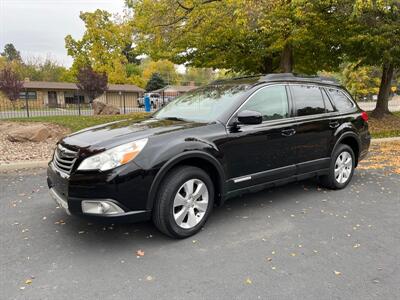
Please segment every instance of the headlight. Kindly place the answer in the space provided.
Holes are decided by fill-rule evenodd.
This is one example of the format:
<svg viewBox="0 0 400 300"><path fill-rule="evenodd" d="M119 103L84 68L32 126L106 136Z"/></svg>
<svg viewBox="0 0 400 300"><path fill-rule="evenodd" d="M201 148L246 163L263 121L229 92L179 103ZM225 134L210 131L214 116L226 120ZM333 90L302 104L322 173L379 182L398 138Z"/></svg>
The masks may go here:
<svg viewBox="0 0 400 300"><path fill-rule="evenodd" d="M106 171L125 164L131 161L140 153L147 143L148 138L129 143L113 148L101 153L87 158L79 165L78 170L95 170Z"/></svg>

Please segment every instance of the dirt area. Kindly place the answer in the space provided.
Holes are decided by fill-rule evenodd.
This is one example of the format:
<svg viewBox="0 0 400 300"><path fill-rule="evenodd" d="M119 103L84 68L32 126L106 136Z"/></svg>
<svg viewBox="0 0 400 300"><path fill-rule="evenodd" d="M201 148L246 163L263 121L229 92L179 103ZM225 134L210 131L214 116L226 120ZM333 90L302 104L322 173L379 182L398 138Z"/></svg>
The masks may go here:
<svg viewBox="0 0 400 300"><path fill-rule="evenodd" d="M47 139L46 141L37 143L33 142L10 142L7 138L7 133L12 130L20 128L24 126L30 126L30 123L7 122L1 121L0 124L0 164L5 164L14 161L19 161L50 160L56 143L61 137L69 133L69 130L54 124L45 124L48 128L57 133L57 137Z"/></svg>
<svg viewBox="0 0 400 300"><path fill-rule="evenodd" d="M380 119L370 118L368 122L370 131L374 136L381 137L385 136L385 132L400 132L400 116L396 115L389 115L384 118L385 119Z"/></svg>
<svg viewBox="0 0 400 300"><path fill-rule="evenodd" d="M365 169L363 170L372 169L379 169L384 170L388 172L392 172L400 174L400 141L393 141L391 142L386 142L378 144L372 144L367 159L363 160L358 167L360 169Z"/></svg>

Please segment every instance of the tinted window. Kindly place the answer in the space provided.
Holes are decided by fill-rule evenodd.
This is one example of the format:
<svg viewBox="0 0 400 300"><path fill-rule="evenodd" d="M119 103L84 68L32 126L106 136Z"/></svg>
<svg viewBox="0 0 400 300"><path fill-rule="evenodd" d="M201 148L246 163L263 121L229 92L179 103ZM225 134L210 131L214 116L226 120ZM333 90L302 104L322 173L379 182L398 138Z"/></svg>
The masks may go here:
<svg viewBox="0 0 400 300"><path fill-rule="evenodd" d="M353 104L349 99L342 91L334 89L328 89L328 91L332 99L335 106L338 111L343 111L351 109L354 105Z"/></svg>
<svg viewBox="0 0 400 300"><path fill-rule="evenodd" d="M326 111L329 112L333 112L335 111L334 107L333 107L331 102L328 97L325 90L321 89L322 95L323 93L323 98L325 103Z"/></svg>
<svg viewBox="0 0 400 300"><path fill-rule="evenodd" d="M209 85L192 91L180 96L153 115L155 118L159 119L178 118L192 121L203 122L211 122L217 120L222 113L226 110L226 107L232 105L239 98L248 91L251 85L243 84L237 84L233 85L229 84L223 84L221 85Z"/></svg>
<svg viewBox="0 0 400 300"><path fill-rule="evenodd" d="M280 119L288 117L288 103L286 90L285 86L273 86L264 88L256 92L252 96L244 105L241 110L249 110L256 111L262 114L264 121L271 120Z"/></svg>
<svg viewBox="0 0 400 300"><path fill-rule="evenodd" d="M314 86L300 85L293 85L292 88L293 95L296 106L297 112L297 116L304 116L325 113L325 107L321 91L318 87Z"/></svg>

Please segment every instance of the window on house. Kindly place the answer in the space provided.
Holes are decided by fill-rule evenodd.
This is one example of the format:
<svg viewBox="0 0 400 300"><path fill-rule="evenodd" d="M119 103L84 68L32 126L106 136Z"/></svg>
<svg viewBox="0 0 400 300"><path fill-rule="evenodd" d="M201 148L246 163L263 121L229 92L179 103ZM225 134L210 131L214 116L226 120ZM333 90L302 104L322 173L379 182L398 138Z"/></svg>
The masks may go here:
<svg viewBox="0 0 400 300"><path fill-rule="evenodd" d="M24 100L28 99L29 100L37 100L37 92L35 91L26 91L28 92L22 91L24 92L20 92L20 94L19 99Z"/></svg>
<svg viewBox="0 0 400 300"><path fill-rule="evenodd" d="M73 92L65 92L64 95L65 99L65 103L68 104L76 104L80 103L83 104L84 102L84 96L82 95L77 94Z"/></svg>

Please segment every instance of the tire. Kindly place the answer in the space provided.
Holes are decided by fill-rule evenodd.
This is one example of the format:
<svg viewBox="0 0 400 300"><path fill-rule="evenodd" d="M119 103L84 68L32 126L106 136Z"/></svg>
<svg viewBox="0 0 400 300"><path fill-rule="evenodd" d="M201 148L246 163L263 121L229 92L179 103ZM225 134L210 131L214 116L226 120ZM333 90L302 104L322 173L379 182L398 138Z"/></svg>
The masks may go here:
<svg viewBox="0 0 400 300"><path fill-rule="evenodd" d="M355 167L355 156L352 148L344 144L340 144L334 151L331 158L331 161L328 175L320 177L320 181L323 186L332 189L336 190L345 188L350 182L353 176ZM351 163L347 163L342 169L339 168L340 163L339 159L340 155L342 159L347 158L351 158ZM342 177L340 177L341 170L345 169ZM347 167L352 167L349 171ZM335 175L335 170L338 170L336 174ZM344 160L347 161L347 159Z"/></svg>
<svg viewBox="0 0 400 300"><path fill-rule="evenodd" d="M203 226L212 210L214 202L214 186L209 176L206 172L199 168L191 166L182 166L174 169L165 175L165 179L161 182L153 210L153 222L158 229L163 233L171 237L180 239L189 237L197 233ZM193 192L189 193L191 185Z"/></svg>

